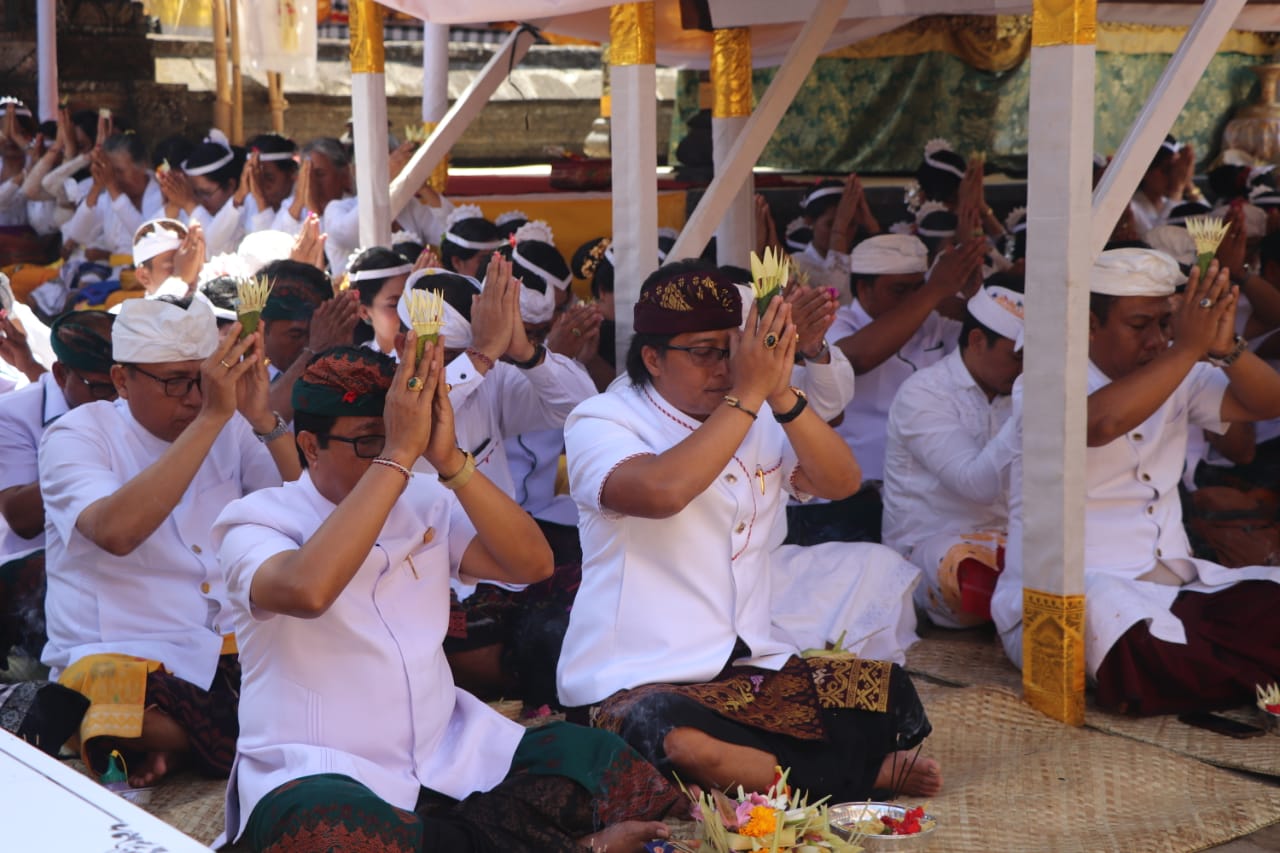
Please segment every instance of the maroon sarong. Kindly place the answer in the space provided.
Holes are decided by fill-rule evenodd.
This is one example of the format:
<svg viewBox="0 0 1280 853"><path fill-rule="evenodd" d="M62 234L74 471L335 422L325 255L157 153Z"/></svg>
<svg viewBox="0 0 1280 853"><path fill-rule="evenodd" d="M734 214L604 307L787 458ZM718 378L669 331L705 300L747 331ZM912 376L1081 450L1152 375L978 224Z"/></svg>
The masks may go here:
<svg viewBox="0 0 1280 853"><path fill-rule="evenodd" d="M1234 708L1254 701L1256 684L1269 684L1280 677L1280 584L1264 581L1245 581L1215 593L1181 592L1170 610L1185 625L1187 644L1170 643L1152 637L1145 621L1132 626L1107 654L1097 672L1099 705L1104 709L1139 716Z"/></svg>

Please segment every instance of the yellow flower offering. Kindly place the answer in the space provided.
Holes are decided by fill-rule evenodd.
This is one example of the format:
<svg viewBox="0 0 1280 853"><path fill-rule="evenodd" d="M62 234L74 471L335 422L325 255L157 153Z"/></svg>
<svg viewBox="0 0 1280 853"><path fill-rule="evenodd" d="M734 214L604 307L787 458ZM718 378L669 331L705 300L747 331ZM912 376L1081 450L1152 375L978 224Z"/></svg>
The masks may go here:
<svg viewBox="0 0 1280 853"><path fill-rule="evenodd" d="M787 255L770 247L766 247L763 259L752 252L750 256L753 294L756 301L758 313L761 317L774 297L780 295L790 279L791 260Z"/></svg>

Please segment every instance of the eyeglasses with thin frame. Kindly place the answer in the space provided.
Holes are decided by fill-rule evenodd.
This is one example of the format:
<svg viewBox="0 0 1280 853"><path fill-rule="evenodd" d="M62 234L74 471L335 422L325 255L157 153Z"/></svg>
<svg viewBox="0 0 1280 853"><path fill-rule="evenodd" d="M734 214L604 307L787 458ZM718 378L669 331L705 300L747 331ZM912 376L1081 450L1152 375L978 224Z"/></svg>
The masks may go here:
<svg viewBox="0 0 1280 853"><path fill-rule="evenodd" d="M135 371L161 384L163 388L165 396L175 398L182 398L189 394L193 386L197 388L201 388L201 377L198 373L195 377L176 377L168 378L157 376L135 365L128 365Z"/></svg>
<svg viewBox="0 0 1280 853"><path fill-rule="evenodd" d="M362 435L353 438L327 434L316 436L323 441L333 440L352 445L356 457L364 459L371 459L380 455L385 448L386 436L381 434Z"/></svg>
<svg viewBox="0 0 1280 853"><path fill-rule="evenodd" d="M76 380L83 384L88 390L91 397L95 400L114 400L117 396L117 390L113 382L91 381L73 369L67 368L67 372Z"/></svg>
<svg viewBox="0 0 1280 853"><path fill-rule="evenodd" d="M688 354L692 363L697 367L706 368L714 367L729 357L730 349L706 345L702 345L686 347L668 344L664 349L680 351Z"/></svg>

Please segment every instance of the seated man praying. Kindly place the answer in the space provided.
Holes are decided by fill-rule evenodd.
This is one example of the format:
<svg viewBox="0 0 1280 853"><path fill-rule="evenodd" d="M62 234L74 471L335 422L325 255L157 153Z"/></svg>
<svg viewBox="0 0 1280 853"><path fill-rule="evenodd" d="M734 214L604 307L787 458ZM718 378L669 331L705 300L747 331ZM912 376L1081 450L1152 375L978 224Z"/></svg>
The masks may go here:
<svg viewBox="0 0 1280 853"><path fill-rule="evenodd" d="M551 574L552 556L535 523L458 448L445 374L443 343L426 345L421 361L415 358L416 334L409 332L399 363L367 348L339 347L314 357L293 390L298 452L307 466L301 480L235 501L219 517L212 534L227 581L244 670L238 754L227 796L227 833L253 851L336 849L497 853L594 850L631 851L667 831L657 819L686 805L680 794L616 736L559 722L526 731L455 685L442 645L448 625L450 579L531 583ZM440 475L410 471L417 459L425 458Z"/></svg>
<svg viewBox="0 0 1280 853"><path fill-rule="evenodd" d="M86 695L93 702L80 728L86 762L99 773L111 748L124 750L133 785L150 784L184 760L206 774L227 774L234 752L239 671L230 621L223 609L226 587L209 537L213 519L227 504L251 491L298 477L299 464L283 421L268 408L268 385L259 332L237 341L238 323L220 344L213 311L205 301L162 298L126 301L113 327L111 377L120 400L87 403L62 416L45 433L39 457L40 488L44 498L48 589L46 600L48 639L42 658L56 680Z"/></svg>
<svg viewBox="0 0 1280 853"><path fill-rule="evenodd" d="M1012 385L1022 371L1023 298L1021 278L998 273L969 300L957 350L905 380L889 411L884 486L884 542L922 569L925 581L915 588L916 605L937 625L956 628L970 627L990 620L990 604L1007 530L1007 478L1017 431L1010 419Z"/></svg>
<svg viewBox="0 0 1280 853"><path fill-rule="evenodd" d="M1195 268L1176 312L1169 299L1185 278L1171 257L1146 248L1103 251L1091 273L1085 516L1085 662L1088 676L1096 682L1100 707L1139 716L1226 708L1254 700L1256 684L1273 682L1280 673L1280 568L1265 565L1229 569L1192 555L1183 524L1179 491L1190 428L1223 433L1229 424L1280 416L1280 374L1247 349L1247 342L1234 334L1233 320L1238 291L1214 261L1203 280ZM1020 664L1023 650L1023 508L1021 451L1011 463L1009 550L992 602L992 614L1010 659ZM1021 381L1014 390L1014 418L1021 418Z"/></svg>
<svg viewBox="0 0 1280 853"><path fill-rule="evenodd" d="M896 664L838 654L802 658L791 634L809 625L780 624L775 615L774 553L784 534L780 521L787 495L847 496L859 487L859 468L845 443L790 386L796 344L790 304L776 297L762 315L752 305L743 330L740 291L716 269L685 261L658 269L641 287L625 379L577 407L565 427L571 490L579 506L584 556L582 579L556 673L561 701L597 726L618 732L661 770L705 787L743 786L748 790L767 790L777 765L792 769L791 784L814 795L854 801L883 788L921 797L935 794L942 784L938 762L903 752L918 745L931 729L910 680ZM807 623L843 606L844 587L813 588Z"/></svg>

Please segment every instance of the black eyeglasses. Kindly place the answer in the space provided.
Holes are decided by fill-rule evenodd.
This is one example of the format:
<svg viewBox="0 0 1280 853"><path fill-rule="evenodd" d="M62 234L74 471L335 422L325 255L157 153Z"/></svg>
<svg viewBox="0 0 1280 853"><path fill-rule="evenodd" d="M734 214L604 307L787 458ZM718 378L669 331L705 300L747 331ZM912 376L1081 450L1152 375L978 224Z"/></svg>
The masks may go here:
<svg viewBox="0 0 1280 853"><path fill-rule="evenodd" d="M685 347L668 344L664 349L681 351L687 353L695 366L706 368L713 367L728 358L730 354L730 349L705 345Z"/></svg>
<svg viewBox="0 0 1280 853"><path fill-rule="evenodd" d="M198 373L195 377L180 377L166 378L155 375L144 370L136 365L129 365L133 370L161 384L163 388L165 396L175 398L182 398L189 394L193 386L197 388L201 388L201 377Z"/></svg>
<svg viewBox="0 0 1280 853"><path fill-rule="evenodd" d="M114 383L110 382L93 381L89 380L74 370L68 368L68 373L75 379L87 387L90 395L94 400L114 400L117 396L117 391Z"/></svg>
<svg viewBox="0 0 1280 853"><path fill-rule="evenodd" d="M371 459L380 455L385 448L386 436L378 434L365 435L352 438L328 434L317 435L322 442L332 440L352 445L356 456L365 459Z"/></svg>

